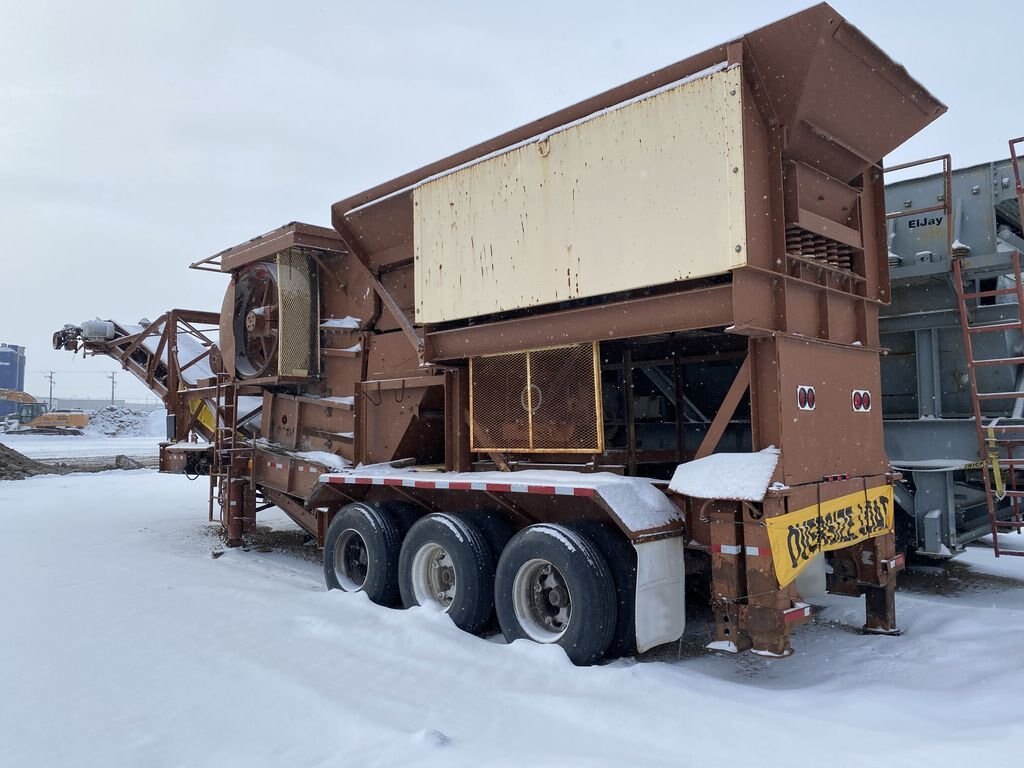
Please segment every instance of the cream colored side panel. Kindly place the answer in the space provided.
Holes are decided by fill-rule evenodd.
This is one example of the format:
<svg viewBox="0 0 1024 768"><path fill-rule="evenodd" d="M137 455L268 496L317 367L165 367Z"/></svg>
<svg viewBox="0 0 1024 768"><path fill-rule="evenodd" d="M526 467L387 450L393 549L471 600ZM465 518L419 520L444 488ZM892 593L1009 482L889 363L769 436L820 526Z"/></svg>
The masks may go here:
<svg viewBox="0 0 1024 768"><path fill-rule="evenodd" d="M744 263L746 251L743 185L740 67L733 67L687 82L429 182L415 190L416 321L435 323L718 274Z"/></svg>

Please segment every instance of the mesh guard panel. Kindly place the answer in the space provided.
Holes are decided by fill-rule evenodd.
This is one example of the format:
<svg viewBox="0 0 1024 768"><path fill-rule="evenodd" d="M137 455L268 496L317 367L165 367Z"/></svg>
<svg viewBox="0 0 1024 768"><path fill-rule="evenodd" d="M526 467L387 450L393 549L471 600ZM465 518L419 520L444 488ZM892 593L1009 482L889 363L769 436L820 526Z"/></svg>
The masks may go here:
<svg viewBox="0 0 1024 768"><path fill-rule="evenodd" d="M309 256L295 248L277 255L277 265L279 301L278 375L285 376L307 377L317 373L318 351L317 315L318 311L314 279L315 275Z"/></svg>
<svg viewBox="0 0 1024 768"><path fill-rule="evenodd" d="M471 450L534 453L601 453L604 449L603 425L598 405L601 401L598 350L596 343L547 349L529 352L479 357L470 359Z"/></svg>

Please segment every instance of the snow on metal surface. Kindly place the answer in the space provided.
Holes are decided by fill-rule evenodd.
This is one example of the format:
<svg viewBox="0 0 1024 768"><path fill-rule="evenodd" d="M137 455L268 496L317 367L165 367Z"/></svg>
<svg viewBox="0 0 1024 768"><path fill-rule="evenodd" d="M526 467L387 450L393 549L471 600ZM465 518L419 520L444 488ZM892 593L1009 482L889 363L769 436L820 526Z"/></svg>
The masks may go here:
<svg viewBox="0 0 1024 768"><path fill-rule="evenodd" d="M345 469L351 466L350 462L342 456L332 453L324 451L308 451L304 452L294 452L290 453L291 456L311 462L321 464L326 467L340 470Z"/></svg>
<svg viewBox="0 0 1024 768"><path fill-rule="evenodd" d="M200 358L208 348L192 335L185 333L178 333L176 338L177 348L177 358L179 365L184 366L180 371L180 377L190 385L195 386L200 379L212 378L214 374L209 364L209 356ZM142 340L141 345L152 354L156 354L164 327L163 322L148 336ZM117 326L128 334L140 333L145 329L144 325L114 321ZM160 353L161 361L166 364L168 360L168 351L166 347Z"/></svg>
<svg viewBox="0 0 1024 768"><path fill-rule="evenodd" d="M350 316L342 318L329 318L322 321L320 325L321 329L358 329L361 323L361 319Z"/></svg>
<svg viewBox="0 0 1024 768"><path fill-rule="evenodd" d="M323 402L332 403L336 403L342 405L347 405L349 406L354 405L354 396L336 396L332 397L321 398Z"/></svg>
<svg viewBox="0 0 1024 768"><path fill-rule="evenodd" d="M637 533L666 526L682 519L679 511L659 488L649 478L625 477L608 473L583 473L564 471L529 470L525 471L464 473L430 472L409 468L395 468L388 465L376 465L338 474L325 474L320 478L323 483L385 485L427 489L481 491L576 496L599 496L630 531Z"/></svg>
<svg viewBox="0 0 1024 768"><path fill-rule="evenodd" d="M772 446L759 452L749 453L718 453L681 465L677 468L669 485L670 491L698 498L715 499L731 499L757 502L762 501L778 462L780 450Z"/></svg>

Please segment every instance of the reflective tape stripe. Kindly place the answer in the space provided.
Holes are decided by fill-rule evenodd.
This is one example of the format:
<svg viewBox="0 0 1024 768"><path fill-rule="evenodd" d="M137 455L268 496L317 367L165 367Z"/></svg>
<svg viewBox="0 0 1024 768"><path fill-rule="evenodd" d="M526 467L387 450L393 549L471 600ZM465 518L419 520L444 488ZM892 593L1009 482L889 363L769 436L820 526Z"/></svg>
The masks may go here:
<svg viewBox="0 0 1024 768"><path fill-rule="evenodd" d="M799 604L789 609L784 610L783 613L784 622L787 623L810 617L811 613L811 606L806 604Z"/></svg>
<svg viewBox="0 0 1024 768"><path fill-rule="evenodd" d="M722 545L712 545L711 550L714 553L718 553L732 555L738 555L742 552L742 547L738 545L720 544Z"/></svg>
<svg viewBox="0 0 1024 768"><path fill-rule="evenodd" d="M381 475L359 475L347 474L327 474L323 476L328 484L379 485L434 490L450 490L477 491L495 493L520 493L538 495L555 495L585 497L594 497L597 492L595 488L575 486L542 485L521 483L502 483L478 482L463 480L447 480L442 476L435 479L423 479L409 476Z"/></svg>

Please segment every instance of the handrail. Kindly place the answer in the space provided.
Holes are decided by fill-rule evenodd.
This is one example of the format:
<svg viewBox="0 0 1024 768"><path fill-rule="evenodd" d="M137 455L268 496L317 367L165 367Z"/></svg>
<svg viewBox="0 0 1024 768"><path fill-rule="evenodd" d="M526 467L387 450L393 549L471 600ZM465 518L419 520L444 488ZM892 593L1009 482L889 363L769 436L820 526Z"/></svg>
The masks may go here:
<svg viewBox="0 0 1024 768"><path fill-rule="evenodd" d="M943 192L940 204L918 208L889 212L885 214L886 221L930 212L941 211L945 213L944 221L946 230L947 253L952 253L953 236L952 219L953 215L952 200L952 162L950 153L907 162L882 169L885 174L939 162L942 162Z"/></svg>

